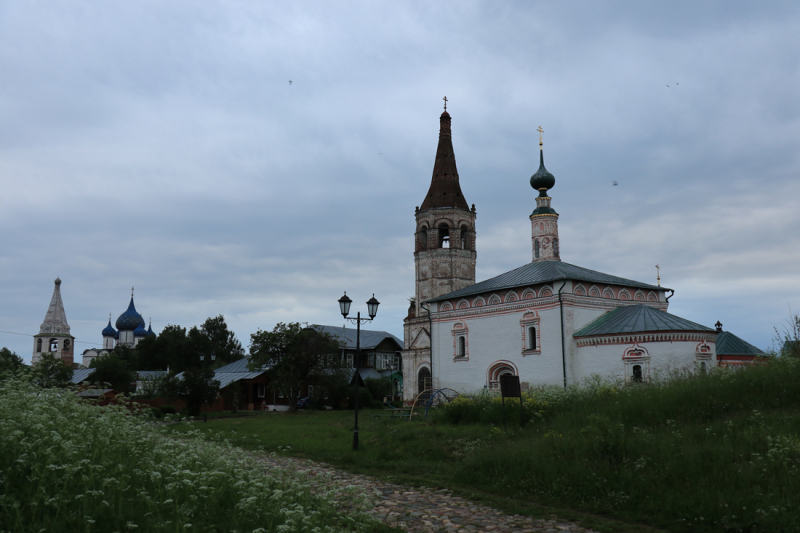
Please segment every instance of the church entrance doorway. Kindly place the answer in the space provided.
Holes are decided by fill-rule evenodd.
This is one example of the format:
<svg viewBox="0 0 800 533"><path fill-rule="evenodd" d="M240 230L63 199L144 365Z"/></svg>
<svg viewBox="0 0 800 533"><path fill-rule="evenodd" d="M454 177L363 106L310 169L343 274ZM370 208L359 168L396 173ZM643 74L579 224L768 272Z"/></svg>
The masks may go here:
<svg viewBox="0 0 800 533"><path fill-rule="evenodd" d="M422 393L423 391L430 390L432 386L431 373L430 369L427 367L422 367L418 373L418 393Z"/></svg>

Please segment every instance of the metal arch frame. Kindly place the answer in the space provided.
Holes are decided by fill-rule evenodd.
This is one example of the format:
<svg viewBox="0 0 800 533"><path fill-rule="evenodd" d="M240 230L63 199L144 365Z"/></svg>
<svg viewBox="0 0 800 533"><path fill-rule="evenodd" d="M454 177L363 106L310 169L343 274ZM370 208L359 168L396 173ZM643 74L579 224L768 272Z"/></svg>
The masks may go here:
<svg viewBox="0 0 800 533"><path fill-rule="evenodd" d="M427 419L428 412L433 403L434 399L440 394L446 399L448 403L452 401L444 391L452 391L454 398L461 394L450 388L441 388L436 390L430 389L425 390L419 393L413 402L411 411L409 414L409 421L413 418L414 410L419 403L419 398L423 395L427 393L431 394L426 406L424 419Z"/></svg>

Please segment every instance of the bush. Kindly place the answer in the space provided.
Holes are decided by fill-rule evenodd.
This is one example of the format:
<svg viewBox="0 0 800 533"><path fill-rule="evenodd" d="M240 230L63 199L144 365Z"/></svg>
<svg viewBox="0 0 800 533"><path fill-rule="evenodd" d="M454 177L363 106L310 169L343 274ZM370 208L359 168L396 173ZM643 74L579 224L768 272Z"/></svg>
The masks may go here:
<svg viewBox="0 0 800 533"><path fill-rule="evenodd" d="M62 389L41 390L20 381L7 379L0 382L0 531L28 532L145 531L158 533L172 531L254 531L276 533L371 531L377 524L365 514L339 515L334 501L345 497L344 493L321 497L312 495L300 472L272 469L265 475L263 465L245 453L228 445L201 441L197 430L189 438L172 439L159 427L131 414L125 406L110 405L100 408Z"/></svg>
<svg viewBox="0 0 800 533"><path fill-rule="evenodd" d="M157 419L159 419L163 418L164 414L162 410L158 408L152 407L151 409L150 407L150 412L153 417Z"/></svg>
<svg viewBox="0 0 800 533"><path fill-rule="evenodd" d="M176 409L174 405L162 405L160 408L161 413L166 414L174 414L176 413Z"/></svg>
<svg viewBox="0 0 800 533"><path fill-rule="evenodd" d="M369 390L363 387L359 388L359 409L375 407L375 403L379 406L383 404L381 402L375 402ZM348 391L347 406L348 409L354 409L354 394L355 388L351 386Z"/></svg>

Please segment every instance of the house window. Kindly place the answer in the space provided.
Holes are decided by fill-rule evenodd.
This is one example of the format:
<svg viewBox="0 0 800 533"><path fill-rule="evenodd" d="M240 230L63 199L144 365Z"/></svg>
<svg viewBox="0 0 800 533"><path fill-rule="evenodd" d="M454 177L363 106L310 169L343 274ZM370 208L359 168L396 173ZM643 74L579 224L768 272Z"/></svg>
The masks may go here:
<svg viewBox="0 0 800 533"><path fill-rule="evenodd" d="M39 352L43 351L42 350L42 339L40 338L38 339L37 340L36 347L36 351Z"/></svg>
<svg viewBox="0 0 800 533"><path fill-rule="evenodd" d="M264 384L258 384L257 387L257 397L260 398L265 398L266 394L266 385Z"/></svg>
<svg viewBox="0 0 800 533"><path fill-rule="evenodd" d="M346 356L346 360L348 368L352 368L354 365L354 354L350 353L349 352Z"/></svg>
<svg viewBox="0 0 800 533"><path fill-rule="evenodd" d="M642 369L641 365L633 365L632 370L632 380L635 382L642 382Z"/></svg>
<svg viewBox="0 0 800 533"><path fill-rule="evenodd" d="M541 355L540 341L538 337L539 333L539 315L534 311L527 311L520 320L522 341L521 346L523 356L532 355Z"/></svg>
<svg viewBox="0 0 800 533"><path fill-rule="evenodd" d="M57 339L50 339L50 352L57 352L58 350L58 343Z"/></svg>
<svg viewBox="0 0 800 533"><path fill-rule="evenodd" d="M308 388L308 397L313 399L314 389L313 385L309 385Z"/></svg>
<svg viewBox="0 0 800 533"><path fill-rule="evenodd" d="M370 353L368 357L368 366L373 367L375 366L375 355L374 353Z"/></svg>
<svg viewBox="0 0 800 533"><path fill-rule="evenodd" d="M453 336L453 360L462 362L469 361L469 343L468 336L469 334L467 325L463 322L456 322L453 326L451 332Z"/></svg>

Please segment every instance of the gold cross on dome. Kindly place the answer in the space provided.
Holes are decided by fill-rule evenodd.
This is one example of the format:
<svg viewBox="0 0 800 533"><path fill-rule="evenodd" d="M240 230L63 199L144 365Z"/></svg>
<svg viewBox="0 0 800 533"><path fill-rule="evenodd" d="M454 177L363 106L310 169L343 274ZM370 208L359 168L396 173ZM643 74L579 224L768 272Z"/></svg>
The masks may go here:
<svg viewBox="0 0 800 533"><path fill-rule="evenodd" d="M446 96L443 97L444 103L444 109L446 112L447 104L447 100L448 100Z"/></svg>
<svg viewBox="0 0 800 533"><path fill-rule="evenodd" d="M537 129L537 130L540 134L539 141L541 145L542 143L542 135L544 131L540 125Z"/></svg>
<svg viewBox="0 0 800 533"><path fill-rule="evenodd" d="M657 276L658 286L660 286L660 267L658 264L654 266L657 268Z"/></svg>

